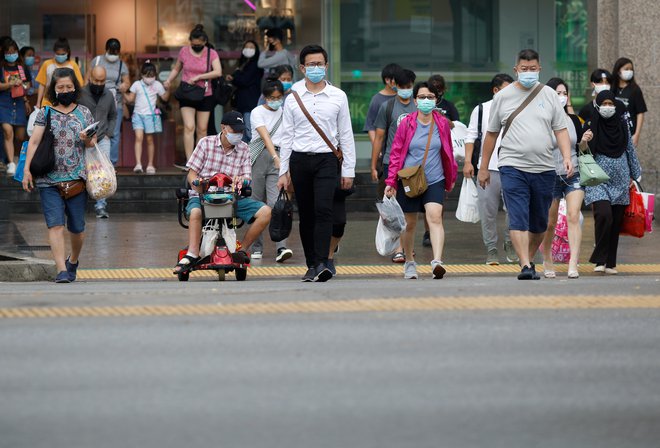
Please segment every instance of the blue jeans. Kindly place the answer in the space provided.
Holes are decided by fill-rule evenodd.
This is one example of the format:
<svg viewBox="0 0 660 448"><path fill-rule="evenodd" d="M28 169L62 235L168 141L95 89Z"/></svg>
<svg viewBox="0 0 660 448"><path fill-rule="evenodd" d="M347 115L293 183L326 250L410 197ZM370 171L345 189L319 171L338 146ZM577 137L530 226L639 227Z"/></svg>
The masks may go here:
<svg viewBox="0 0 660 448"><path fill-rule="evenodd" d="M69 231L73 234L79 234L85 231L85 211L88 197L86 191L66 200L62 198L57 187L51 186L49 187L40 187L39 189L41 204L47 226L49 229L58 226L62 226L66 225Z"/></svg>
<svg viewBox="0 0 660 448"><path fill-rule="evenodd" d="M509 221L509 230L526 231L539 234L544 233L547 229L549 209L552 202L556 174L554 170L540 173L530 173L508 166L504 166L499 168L503 193L506 207L508 211Z"/></svg>
<svg viewBox="0 0 660 448"><path fill-rule="evenodd" d="M111 140L107 136L96 143L99 149L106 157L110 157L111 153ZM96 201L95 206L96 211L106 208L107 201L104 197L104 199L100 199Z"/></svg>
<svg viewBox="0 0 660 448"><path fill-rule="evenodd" d="M117 107L117 116L116 125L113 133L110 139L110 151L109 156L112 163L114 165L118 164L119 152L119 146L121 139L121 127L123 119L123 106L121 105Z"/></svg>

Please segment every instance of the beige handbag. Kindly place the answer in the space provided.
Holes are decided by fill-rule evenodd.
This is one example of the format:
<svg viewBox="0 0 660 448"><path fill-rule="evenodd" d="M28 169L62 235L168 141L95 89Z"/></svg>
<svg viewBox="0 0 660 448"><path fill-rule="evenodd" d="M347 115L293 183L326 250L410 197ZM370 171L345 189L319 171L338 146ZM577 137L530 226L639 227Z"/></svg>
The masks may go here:
<svg viewBox="0 0 660 448"><path fill-rule="evenodd" d="M428 188L424 167L427 159L434 128L434 121L432 118L429 133L429 134L422 164L409 167L399 170L397 174L403 185L404 192L407 197L414 198L422 195Z"/></svg>

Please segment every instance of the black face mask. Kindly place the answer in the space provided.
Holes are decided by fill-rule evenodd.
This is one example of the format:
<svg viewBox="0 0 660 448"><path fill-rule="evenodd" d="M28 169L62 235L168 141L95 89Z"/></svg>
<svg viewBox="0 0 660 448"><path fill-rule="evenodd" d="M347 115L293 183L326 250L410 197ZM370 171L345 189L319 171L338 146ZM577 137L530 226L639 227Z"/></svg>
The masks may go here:
<svg viewBox="0 0 660 448"><path fill-rule="evenodd" d="M91 93L95 96L100 96L103 94L105 87L105 85L101 85L91 84L89 86Z"/></svg>
<svg viewBox="0 0 660 448"><path fill-rule="evenodd" d="M192 45L191 47L194 52L198 53L202 52L205 46L206 45Z"/></svg>
<svg viewBox="0 0 660 448"><path fill-rule="evenodd" d="M275 45L271 43L270 45L269 43L268 50L271 51L275 51Z"/></svg>
<svg viewBox="0 0 660 448"><path fill-rule="evenodd" d="M58 93L57 96L57 102L65 107L70 105L71 104L76 101L77 97L77 93L75 90L73 91L62 93Z"/></svg>

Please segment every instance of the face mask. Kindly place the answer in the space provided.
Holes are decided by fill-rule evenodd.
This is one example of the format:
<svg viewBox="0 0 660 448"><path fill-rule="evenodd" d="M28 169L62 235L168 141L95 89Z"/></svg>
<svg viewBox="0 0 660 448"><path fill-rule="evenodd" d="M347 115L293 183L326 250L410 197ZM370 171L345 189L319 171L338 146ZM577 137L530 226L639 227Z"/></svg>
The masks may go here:
<svg viewBox="0 0 660 448"><path fill-rule="evenodd" d="M601 106L597 109L599 109L599 113L602 117L606 119L610 118L614 115L616 111L616 107L614 106Z"/></svg>
<svg viewBox="0 0 660 448"><path fill-rule="evenodd" d="M35 57L33 56L28 56L25 58L25 62L26 66L30 67L34 65L35 61Z"/></svg>
<svg viewBox="0 0 660 448"><path fill-rule="evenodd" d="M150 85L154 83L156 78L154 77L146 77L142 78L143 81L146 85Z"/></svg>
<svg viewBox="0 0 660 448"><path fill-rule="evenodd" d="M410 98L411 97L413 93L413 89L397 89L397 95L403 99L405 100Z"/></svg>
<svg viewBox="0 0 660 448"><path fill-rule="evenodd" d="M230 144L234 146L241 142L243 137L243 133L232 133L226 132L225 135Z"/></svg>
<svg viewBox="0 0 660 448"><path fill-rule="evenodd" d="M326 67L306 67L306 77L313 83L318 83L323 80L326 74Z"/></svg>
<svg viewBox="0 0 660 448"><path fill-rule="evenodd" d="M281 81L285 92L291 89L293 83L289 81Z"/></svg>
<svg viewBox="0 0 660 448"><path fill-rule="evenodd" d="M98 96L102 95L105 88L105 86L103 85L90 84L89 86L90 90L93 95Z"/></svg>
<svg viewBox="0 0 660 448"><path fill-rule="evenodd" d="M528 89L534 86L539 80L539 72L519 72L518 75L518 80L522 86Z"/></svg>
<svg viewBox="0 0 660 448"><path fill-rule="evenodd" d="M119 55L115 55L107 53L105 55L106 60L109 62L113 63L119 60Z"/></svg>
<svg viewBox="0 0 660 448"><path fill-rule="evenodd" d="M283 102L283 100L278 100L274 101L268 101L267 104L271 109L277 110L282 106Z"/></svg>
<svg viewBox="0 0 660 448"><path fill-rule="evenodd" d="M268 45L268 50L271 51L275 51L275 45L271 43L271 44Z"/></svg>
<svg viewBox="0 0 660 448"><path fill-rule="evenodd" d="M247 58L251 58L255 56L256 52L257 51L253 48L244 48L242 51L243 56L244 56Z"/></svg>
<svg viewBox="0 0 660 448"><path fill-rule="evenodd" d="M201 53L203 50L205 46L206 45L192 45L191 47L194 52L197 53Z"/></svg>
<svg viewBox="0 0 660 448"><path fill-rule="evenodd" d="M559 95L559 100L562 107L562 108L566 106L568 99L569 98L565 95Z"/></svg>
<svg viewBox="0 0 660 448"><path fill-rule="evenodd" d="M57 93L56 97L58 103L66 107L73 103L76 99L77 98L77 94L75 90L73 91L61 93Z"/></svg>
<svg viewBox="0 0 660 448"><path fill-rule="evenodd" d="M601 92L603 91L610 90L610 85L606 84L601 84L603 85L595 85L594 87L594 91L596 96Z"/></svg>
<svg viewBox="0 0 660 448"><path fill-rule="evenodd" d="M56 54L55 57L56 62L60 64L62 64L66 62L68 58L68 54L64 54L62 55Z"/></svg>
<svg viewBox="0 0 660 448"><path fill-rule="evenodd" d="M417 101L417 107L419 111L425 114L429 114L435 107L435 100L429 99L420 99L418 100Z"/></svg>
<svg viewBox="0 0 660 448"><path fill-rule="evenodd" d="M621 79L625 81L629 81L633 78L634 72L633 70L624 70L620 72L620 75Z"/></svg>
<svg viewBox="0 0 660 448"><path fill-rule="evenodd" d="M12 63L16 62L18 58L18 53L13 53L15 54L5 54L4 57L7 62Z"/></svg>
<svg viewBox="0 0 660 448"><path fill-rule="evenodd" d="M392 86L391 88L396 94L398 91L398 87L396 86Z"/></svg>

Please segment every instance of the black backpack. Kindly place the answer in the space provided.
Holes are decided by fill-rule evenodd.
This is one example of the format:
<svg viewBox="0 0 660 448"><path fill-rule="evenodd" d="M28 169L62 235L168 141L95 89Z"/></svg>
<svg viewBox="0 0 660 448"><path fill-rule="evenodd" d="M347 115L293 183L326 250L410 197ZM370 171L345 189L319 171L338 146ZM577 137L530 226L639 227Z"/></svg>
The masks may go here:
<svg viewBox="0 0 660 448"><path fill-rule="evenodd" d="M286 191L282 188L275 203L272 208L271 219L269 226L269 231L270 237L273 242L279 242L289 237L292 229L293 217L293 206Z"/></svg>
<svg viewBox="0 0 660 448"><path fill-rule="evenodd" d="M55 167L54 136L51 129L51 112L50 108L46 107L45 112L46 120L46 124L43 136L30 163L30 171L33 176L40 177L52 172Z"/></svg>

